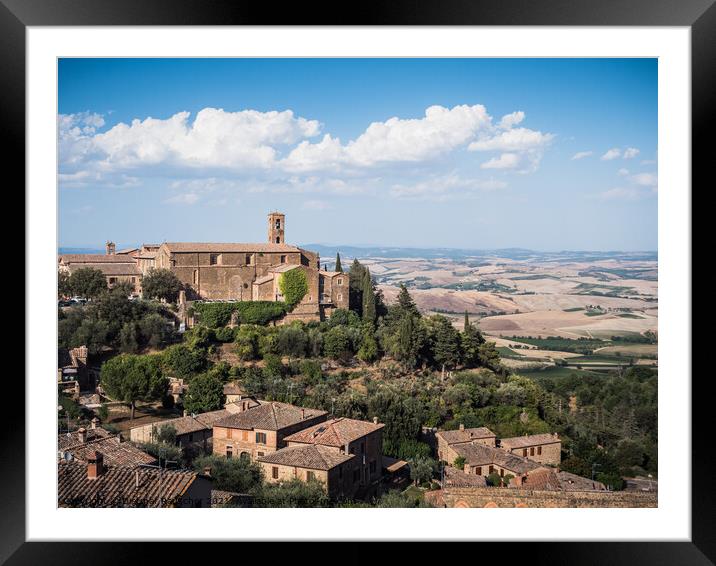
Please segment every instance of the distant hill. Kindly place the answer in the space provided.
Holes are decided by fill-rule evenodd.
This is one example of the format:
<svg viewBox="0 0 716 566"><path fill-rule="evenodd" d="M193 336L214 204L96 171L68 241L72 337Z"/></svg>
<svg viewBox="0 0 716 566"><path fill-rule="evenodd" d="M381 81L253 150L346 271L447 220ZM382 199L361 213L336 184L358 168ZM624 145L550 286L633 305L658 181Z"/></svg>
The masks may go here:
<svg viewBox="0 0 716 566"><path fill-rule="evenodd" d="M58 247L58 255L73 254L102 254L106 251L102 248L84 248L62 247Z"/></svg>

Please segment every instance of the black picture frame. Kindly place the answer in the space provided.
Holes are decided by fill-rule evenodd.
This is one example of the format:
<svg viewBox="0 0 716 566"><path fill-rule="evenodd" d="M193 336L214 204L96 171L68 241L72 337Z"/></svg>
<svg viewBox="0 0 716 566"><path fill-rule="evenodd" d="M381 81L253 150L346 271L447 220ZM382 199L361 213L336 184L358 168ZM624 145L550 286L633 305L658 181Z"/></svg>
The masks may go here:
<svg viewBox="0 0 716 566"><path fill-rule="evenodd" d="M106 25L444 25L471 26L489 25L534 26L686 26L691 28L692 52L692 183L704 182L711 157L711 116L716 108L716 7L713 0L443 0L436 2L401 0L348 4L334 3L255 3L221 0L0 0L0 69L3 77L0 92L0 114L7 143L4 153L5 171L13 171L17 186L24 186L25 108L25 34L27 26ZM692 538L690 542L483 543L479 552L483 558L495 551L501 555L535 563L570 564L711 564L716 557L714 492L709 453L699 447L712 446L707 373L692 382ZM220 558L228 545L188 543L166 550L156 543L42 543L25 541L25 439L18 432L25 408L12 421L6 420L0 449L2 466L0 530L0 561L9 564L119 564L161 560L191 562ZM380 553L382 562L406 557L403 548L394 546L373 550L365 547L375 543L361 543L360 550L320 548L333 560L354 563L373 552ZM229 551L225 556L257 558L270 552L270 561L295 560L295 551L273 543L241 543L242 555ZM684 373L676 377L688 385L691 369L685 362ZM464 544L452 552L475 552ZM705 282L693 287L695 293L705 288ZM520 544L520 548L505 548L510 544ZM300 552L318 552L301 547ZM81 524L76 535L81 540Z"/></svg>

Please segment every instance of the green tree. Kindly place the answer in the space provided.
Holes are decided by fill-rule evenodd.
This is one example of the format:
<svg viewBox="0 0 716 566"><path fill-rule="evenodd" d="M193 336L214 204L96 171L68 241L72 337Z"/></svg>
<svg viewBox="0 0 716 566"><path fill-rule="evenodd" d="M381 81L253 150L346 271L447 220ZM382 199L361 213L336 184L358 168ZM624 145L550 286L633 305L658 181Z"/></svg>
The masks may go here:
<svg viewBox="0 0 716 566"><path fill-rule="evenodd" d="M65 271L58 271L58 298L62 298L70 296L72 294L72 290L70 282L70 275Z"/></svg>
<svg viewBox="0 0 716 566"><path fill-rule="evenodd" d="M259 464L253 462L248 458L226 458L211 455L194 459L193 464L195 471L202 472L208 469L213 480L212 489L243 493L248 493L261 488L263 482L261 469Z"/></svg>
<svg viewBox="0 0 716 566"><path fill-rule="evenodd" d="M238 328L234 342L235 346L235 352L241 360L246 361L257 359L259 355L259 343L260 333L257 327L250 325L243 325Z"/></svg>
<svg viewBox="0 0 716 566"><path fill-rule="evenodd" d="M461 358L460 345L460 334L453 326L449 319L441 315L435 315L427 318L428 338L430 350L434 361L443 371L447 368L453 368L459 364Z"/></svg>
<svg viewBox="0 0 716 566"><path fill-rule="evenodd" d="M122 354L105 362L101 367L100 380L102 388L111 399L128 403L131 407L131 420L133 420L137 401L152 401L161 399L167 391L168 381L163 375L159 356Z"/></svg>
<svg viewBox="0 0 716 566"><path fill-rule="evenodd" d="M180 291L183 289L183 285L176 275L168 269L152 268L144 277L142 281L142 291L144 296L148 298L163 300L172 303L176 302Z"/></svg>
<svg viewBox="0 0 716 566"><path fill-rule="evenodd" d="M120 332L120 348L123 353L136 353L139 349L139 343L136 323L130 322L126 322L123 326Z"/></svg>
<svg viewBox="0 0 716 566"><path fill-rule="evenodd" d="M95 299L107 291L107 282L103 273L98 269L86 267L87 268L81 268L72 273L69 278L69 286L73 294L84 298Z"/></svg>
<svg viewBox="0 0 716 566"><path fill-rule="evenodd" d="M280 327L278 334L276 344L279 353L290 358L305 357L308 344L308 338L300 323Z"/></svg>
<svg viewBox="0 0 716 566"><path fill-rule="evenodd" d="M397 300L398 306L402 314L409 314L415 317L420 317L420 313L413 299L405 285L401 282Z"/></svg>
<svg viewBox="0 0 716 566"><path fill-rule="evenodd" d="M410 476L416 485L431 480L437 467L434 459L427 457L418 456L409 460L408 463L410 467Z"/></svg>
<svg viewBox="0 0 716 566"><path fill-rule="evenodd" d="M363 305L363 280L366 268L355 258L351 266L349 272L349 309L361 316L362 313Z"/></svg>
<svg viewBox="0 0 716 566"><path fill-rule="evenodd" d="M338 360L346 361L351 358L353 354L350 337L345 327L341 326L336 326L327 332L324 339L324 352L326 356Z"/></svg>
<svg viewBox="0 0 716 566"><path fill-rule="evenodd" d="M184 379L188 379L201 372L206 368L207 362L205 354L201 349L193 350L182 344L177 344L166 349L163 353L164 362L169 370L173 375L171 376Z"/></svg>
<svg viewBox="0 0 716 566"><path fill-rule="evenodd" d="M195 376L190 382L184 400L184 407L190 413L201 413L221 409L224 400L223 391L223 383L221 379L211 373Z"/></svg>
<svg viewBox="0 0 716 566"><path fill-rule="evenodd" d="M462 471L466 462L466 461L465 457L461 456L457 456L453 462L453 466L457 469Z"/></svg>
<svg viewBox="0 0 716 566"><path fill-rule="evenodd" d="M343 272L343 271L340 258L340 254L337 252L336 258L335 271L338 272Z"/></svg>
<svg viewBox="0 0 716 566"><path fill-rule="evenodd" d="M376 360L379 354L378 345L372 326L369 324L364 327L362 334L362 340L361 345L357 353L357 357L363 362L370 363Z"/></svg>
<svg viewBox="0 0 716 566"><path fill-rule="evenodd" d="M499 353L496 348L494 342L485 342L479 346L478 352L479 358L480 366L488 368L495 371L499 368L501 360Z"/></svg>
<svg viewBox="0 0 716 566"><path fill-rule="evenodd" d="M284 508L296 508L329 507L330 501L323 483L316 479L305 482L298 479L293 479L277 484L264 484L254 500L254 506L259 507Z"/></svg>
<svg viewBox="0 0 716 566"><path fill-rule="evenodd" d="M475 325L470 322L467 311L466 311L463 331L460 336L462 359L464 366L472 368L480 366L480 346L485 343L485 339Z"/></svg>
<svg viewBox="0 0 716 566"><path fill-rule="evenodd" d="M373 287L373 282L368 268L366 268L363 279L362 294L362 317L365 322L372 324L374 324L376 319L376 299Z"/></svg>

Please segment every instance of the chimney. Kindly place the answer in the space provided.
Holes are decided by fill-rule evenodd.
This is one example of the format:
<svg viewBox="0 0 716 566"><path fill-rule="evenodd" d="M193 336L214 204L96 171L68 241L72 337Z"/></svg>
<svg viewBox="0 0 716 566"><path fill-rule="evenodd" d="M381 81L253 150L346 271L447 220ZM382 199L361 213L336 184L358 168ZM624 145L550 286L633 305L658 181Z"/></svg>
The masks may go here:
<svg viewBox="0 0 716 566"><path fill-rule="evenodd" d="M115 255L116 251L116 247L114 242L108 241L106 243L106 255Z"/></svg>
<svg viewBox="0 0 716 566"><path fill-rule="evenodd" d="M99 422L100 422L98 418L96 417L94 417L91 421L91 429L96 429Z"/></svg>
<svg viewBox="0 0 716 566"><path fill-rule="evenodd" d="M78 429L78 438L80 443L84 444L87 440L87 433L86 429L83 427Z"/></svg>
<svg viewBox="0 0 716 566"><path fill-rule="evenodd" d="M96 479L104 473L103 461L103 457L101 453L94 451L88 455L87 479L92 480Z"/></svg>
<svg viewBox="0 0 716 566"><path fill-rule="evenodd" d="M464 431L465 429L465 427L463 423L460 423L459 428L460 431Z"/></svg>
<svg viewBox="0 0 716 566"><path fill-rule="evenodd" d="M374 424L378 424L378 417L376 416L373 417L373 422Z"/></svg>

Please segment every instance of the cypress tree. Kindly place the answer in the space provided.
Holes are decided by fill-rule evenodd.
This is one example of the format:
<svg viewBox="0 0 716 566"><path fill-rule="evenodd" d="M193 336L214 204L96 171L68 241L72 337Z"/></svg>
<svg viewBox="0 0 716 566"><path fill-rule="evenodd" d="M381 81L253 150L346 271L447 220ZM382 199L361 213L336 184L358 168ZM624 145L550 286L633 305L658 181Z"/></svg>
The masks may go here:
<svg viewBox="0 0 716 566"><path fill-rule="evenodd" d="M336 260L335 271L338 272L343 272L343 270L341 264L340 256L338 252L337 251Z"/></svg>
<svg viewBox="0 0 716 566"><path fill-rule="evenodd" d="M376 298L374 293L372 279L368 268L366 268L363 278L362 295L362 317L364 321L374 324L376 319Z"/></svg>
<svg viewBox="0 0 716 566"><path fill-rule="evenodd" d="M468 317L468 312L466 309L464 317L464 326L463 330L465 333L468 329L470 325L469 316Z"/></svg>
<svg viewBox="0 0 716 566"><path fill-rule="evenodd" d="M400 285L400 290L398 296L398 304L400 308L404 314L408 314L419 317L420 313L416 305L404 284L402 282Z"/></svg>

